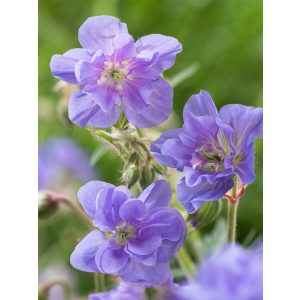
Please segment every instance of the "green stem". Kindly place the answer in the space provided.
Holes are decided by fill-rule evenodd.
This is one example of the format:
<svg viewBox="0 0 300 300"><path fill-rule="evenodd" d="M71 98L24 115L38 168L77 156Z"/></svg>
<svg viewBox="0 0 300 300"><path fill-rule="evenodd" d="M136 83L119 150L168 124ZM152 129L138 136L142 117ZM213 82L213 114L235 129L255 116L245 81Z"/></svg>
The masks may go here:
<svg viewBox="0 0 300 300"><path fill-rule="evenodd" d="M105 277L104 277L105 275L101 273L94 273L94 288L95 292L102 292L106 290L105 283Z"/></svg>
<svg viewBox="0 0 300 300"><path fill-rule="evenodd" d="M228 212L227 223L228 237L228 241L231 243L235 243L236 239L237 216L238 207L239 203L239 199L237 199L236 200L237 188L237 177L235 177L234 180L234 185L232 189L232 193L231 195L233 199L236 199L235 201L228 201Z"/></svg>
<svg viewBox="0 0 300 300"><path fill-rule="evenodd" d="M101 138L114 145L115 139L112 135L106 132L99 130L95 132L96 135Z"/></svg>
<svg viewBox="0 0 300 300"><path fill-rule="evenodd" d="M189 281L191 281L193 277L194 266L184 246L183 246L178 253L177 252L176 258L184 274Z"/></svg>
<svg viewBox="0 0 300 300"><path fill-rule="evenodd" d="M236 239L236 235L237 217L237 212L238 208L239 200L238 200L234 202L228 202L228 241L231 243L235 243Z"/></svg>
<svg viewBox="0 0 300 300"><path fill-rule="evenodd" d="M85 214L83 210L70 199L67 196L50 191L45 191L45 192L47 196L47 201L54 203L62 203L66 205L74 212L89 226L93 226L92 222L91 221L87 215Z"/></svg>
<svg viewBox="0 0 300 300"><path fill-rule="evenodd" d="M63 196L58 197L57 200L57 201L65 204L66 205L74 212L89 226L93 226L91 221L89 218L83 211L80 207L75 204L74 204L72 200L62 195Z"/></svg>

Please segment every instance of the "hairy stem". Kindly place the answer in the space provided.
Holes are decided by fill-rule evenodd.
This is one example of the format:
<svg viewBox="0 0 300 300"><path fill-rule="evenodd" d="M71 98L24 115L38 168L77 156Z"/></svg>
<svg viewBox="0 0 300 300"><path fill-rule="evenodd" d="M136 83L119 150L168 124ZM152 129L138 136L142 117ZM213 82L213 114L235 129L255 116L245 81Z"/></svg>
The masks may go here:
<svg viewBox="0 0 300 300"><path fill-rule="evenodd" d="M54 203L62 203L66 205L74 212L85 222L90 226L92 225L92 222L79 206L77 205L70 199L66 196L61 194L57 194L53 192L49 191L51 192L46 191L48 201Z"/></svg>
<svg viewBox="0 0 300 300"><path fill-rule="evenodd" d="M228 241L231 243L235 243L236 239L236 235L237 217L237 213L239 201L238 199L236 202L228 202Z"/></svg>
<svg viewBox="0 0 300 300"><path fill-rule="evenodd" d="M228 237L228 241L231 243L235 243L236 239L237 216L238 207L239 203L239 199L237 198L236 198L237 192L237 177L235 177L234 180L234 185L231 192L232 199L235 199L234 201L228 201L228 210L227 223Z"/></svg>

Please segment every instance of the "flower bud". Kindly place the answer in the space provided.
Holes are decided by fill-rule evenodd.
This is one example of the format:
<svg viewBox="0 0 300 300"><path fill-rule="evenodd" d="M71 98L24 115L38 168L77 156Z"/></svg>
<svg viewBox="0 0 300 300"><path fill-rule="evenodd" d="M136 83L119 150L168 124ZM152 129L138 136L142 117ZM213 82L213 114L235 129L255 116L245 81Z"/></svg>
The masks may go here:
<svg viewBox="0 0 300 300"><path fill-rule="evenodd" d="M135 164L131 163L126 167L124 169L121 179L122 182L130 188L136 183L139 179L140 174L139 169Z"/></svg>
<svg viewBox="0 0 300 300"><path fill-rule="evenodd" d="M190 221L192 226L196 228L202 228L207 226L214 222L220 214L222 209L222 200L218 200L220 201L209 201L205 202L197 212L189 216L188 220Z"/></svg>
<svg viewBox="0 0 300 300"><path fill-rule="evenodd" d="M48 192L42 191L38 193L38 214L39 218L45 218L49 217L55 213L57 211L58 207L58 203L53 201L52 201L51 197Z"/></svg>
<svg viewBox="0 0 300 300"><path fill-rule="evenodd" d="M153 182L155 178L155 171L152 166L151 164L146 164L143 168L140 180L139 181L140 184L143 189L144 189L152 183L154 183Z"/></svg>

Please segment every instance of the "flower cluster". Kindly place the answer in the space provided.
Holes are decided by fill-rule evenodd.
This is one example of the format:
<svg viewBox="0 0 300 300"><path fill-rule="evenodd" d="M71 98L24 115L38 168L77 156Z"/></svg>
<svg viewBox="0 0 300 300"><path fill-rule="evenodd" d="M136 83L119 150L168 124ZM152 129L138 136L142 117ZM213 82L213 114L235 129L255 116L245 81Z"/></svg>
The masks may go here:
<svg viewBox="0 0 300 300"><path fill-rule="evenodd" d="M185 174L177 187L177 197L189 213L194 213L205 201L221 199L234 185L234 174L245 186L255 180L254 167L254 138L262 138L262 109L236 104L226 105L218 112L214 103L208 92L202 91L198 94L191 96L184 108L183 116L184 120L183 127L167 131L151 145L151 150L154 157L163 165L177 169Z"/></svg>
<svg viewBox="0 0 300 300"><path fill-rule="evenodd" d="M156 126L167 119L172 109L173 90L161 74L173 65L177 55L183 48L176 38L157 34L146 35L135 41L128 32L126 24L112 16L96 16L86 20L79 29L78 37L82 48L71 49L62 55L53 55L50 65L53 76L79 87L69 98L68 111L70 120L81 127L112 128L90 130L96 137L107 142L116 149L124 163L122 178L126 186L117 186L101 181L90 181L78 190L78 199L85 212L92 221L95 230L86 235L73 250L70 261L73 267L83 271L118 275L123 281L113 290L89 295L89 300L114 299L127 300L132 299L147 300L145 289L151 287L156 289L154 300L262 300L262 250L245 250L237 245L229 245L216 255L206 259L201 267L195 284L180 286L171 281L170 260L178 252L186 237L186 223L179 211L169 207L172 194L169 184L163 179L157 180L157 174L165 176L166 167L175 168L184 174L177 186L177 197L189 214L196 212L204 202L225 198L231 201L230 206L234 207L244 191L244 187L255 179L254 166L254 140L262 137L262 109L238 104L225 105L218 111L209 93L204 91L190 97L183 110L184 126L163 133L149 148L146 140L135 126L146 128ZM84 154L67 141L61 140L51 146L57 163L47 160L48 149L39 151L40 184L43 188L48 178L56 177L62 168L70 170L82 180L90 180L94 173L87 165ZM228 214L229 233L235 233L235 214ZM79 208L76 212L84 219L85 215ZM124 114L118 124L112 127L119 119L121 110ZM179 265L190 259L179 260ZM139 190L146 188L139 196ZM130 191L133 186L135 194Z"/></svg>
<svg viewBox="0 0 300 300"><path fill-rule="evenodd" d="M79 200L85 211L93 221L93 225L98 229L88 234L77 246L71 256L71 264L78 269L89 272L101 272L116 275L120 275L123 280L133 282L142 282L150 284L164 284L170 276L169 260L179 250L186 236L186 226L181 214L175 209L168 207L172 194L169 184L163 180L158 180L147 188L138 198L134 198L129 190L124 186L117 187L101 181L92 181L83 186L78 193Z"/></svg>
<svg viewBox="0 0 300 300"><path fill-rule="evenodd" d="M81 26L78 33L79 41L83 48L72 49L61 55L53 55L50 65L53 76L70 83L80 85L80 91L75 91L69 99L69 117L78 126L109 127L116 123L120 114L120 102L126 116L131 123L140 127L152 127L166 120L171 112L172 106L173 91L170 85L159 75L173 65L177 54L182 50L182 46L175 38L157 34L148 35L140 38L135 42L132 36L128 33L127 26L118 19L110 16L98 16L87 19Z"/></svg>

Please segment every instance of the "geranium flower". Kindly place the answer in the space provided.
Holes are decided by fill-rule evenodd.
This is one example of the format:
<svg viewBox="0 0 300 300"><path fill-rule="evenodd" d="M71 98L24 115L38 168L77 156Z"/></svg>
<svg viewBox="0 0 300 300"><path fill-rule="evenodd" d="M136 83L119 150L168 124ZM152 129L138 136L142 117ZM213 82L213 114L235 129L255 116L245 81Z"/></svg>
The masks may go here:
<svg viewBox="0 0 300 300"><path fill-rule="evenodd" d="M101 272L116 275L120 275L123 280L131 282L138 282L150 284L164 284L170 276L169 260L179 250L186 236L186 228L185 223L181 215L176 209L168 207L172 194L169 184L164 180L159 180L152 184L136 199L125 186L116 187L110 184L99 181L92 181L83 186L78 193L79 201L97 229L88 234L77 246L71 256L71 263L75 268L88 272Z"/></svg>
<svg viewBox="0 0 300 300"><path fill-rule="evenodd" d="M262 247L247 250L237 245L228 245L221 252L216 255L212 256L205 260L200 268L195 284L187 285L176 290L176 293L181 300L263 300L263 262Z"/></svg>
<svg viewBox="0 0 300 300"><path fill-rule="evenodd" d="M163 165L177 169L185 174L177 186L177 197L189 213L193 213L206 201L217 200L223 197L234 185L233 177L236 175L245 186L255 180L254 165L254 138L262 138L262 119L263 113L261 108L250 107L238 104L232 104L226 105L218 112L213 101L208 92L202 91L198 94L191 96L184 108L183 116L184 120L183 127L167 131L151 145L151 151L154 157Z"/></svg>
<svg viewBox="0 0 300 300"><path fill-rule="evenodd" d="M147 295L146 286L142 284L132 283L121 281L117 286L117 287L109 291L102 292L90 294L88 300L146 300L151 299ZM181 290L178 284L175 284L171 278L170 278L164 285L158 286L152 286L152 289L155 289L155 297L152 293L151 300L185 300L176 292Z"/></svg>
<svg viewBox="0 0 300 300"><path fill-rule="evenodd" d="M120 282L117 287L109 291L97 293L90 294L88 298L88 300L147 300L147 298L145 295L145 290L143 286L142 285L123 282Z"/></svg>
<svg viewBox="0 0 300 300"><path fill-rule="evenodd" d="M126 116L131 123L140 127L152 127L166 120L171 112L172 106L173 91L170 85L159 75L165 70L171 67L175 63L176 54L182 50L182 46L175 38L157 34L153 34L142 37L135 42L132 36L128 34L127 26L118 19L111 16L96 16L87 19L80 28L78 33L79 41L83 48L69 50L62 55L53 55L50 65L53 76L70 83L81 85L80 91L75 91L69 99L69 118L76 124L82 127L89 125L95 127L109 127L116 123L120 114L120 102Z"/></svg>

